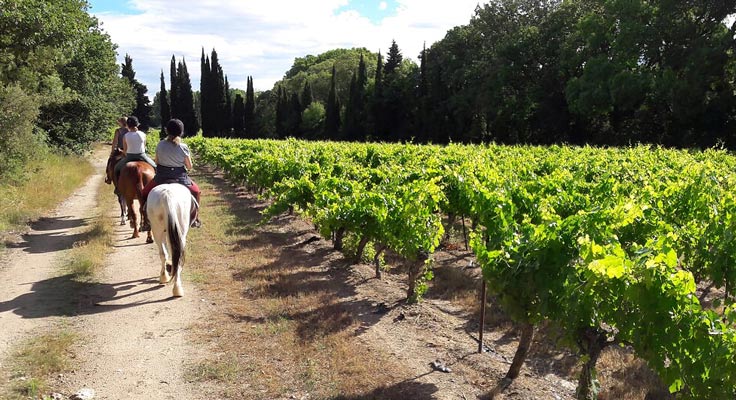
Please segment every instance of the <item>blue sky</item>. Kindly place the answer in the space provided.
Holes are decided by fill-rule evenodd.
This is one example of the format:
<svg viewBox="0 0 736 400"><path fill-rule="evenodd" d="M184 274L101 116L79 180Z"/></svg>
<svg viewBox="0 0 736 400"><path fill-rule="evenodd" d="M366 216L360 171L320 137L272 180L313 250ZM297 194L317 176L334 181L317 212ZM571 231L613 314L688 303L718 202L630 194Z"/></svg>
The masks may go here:
<svg viewBox="0 0 736 400"><path fill-rule="evenodd" d="M247 75L253 76L256 90L271 89L293 62L294 58L342 47L365 47L371 50L385 52L395 39L405 57L416 60L425 41L428 46L440 39L454 26L468 23L479 0L438 1L434 0L323 0L317 1L279 0L90 0L90 12L102 22L102 27L118 46L118 58L121 63L126 53L132 57L137 78L147 86L151 98L159 88L159 74L163 69L168 83L169 64L172 54L178 59L186 58L194 88L199 88L199 61L202 48L208 53L215 48L232 87L245 89Z"/></svg>

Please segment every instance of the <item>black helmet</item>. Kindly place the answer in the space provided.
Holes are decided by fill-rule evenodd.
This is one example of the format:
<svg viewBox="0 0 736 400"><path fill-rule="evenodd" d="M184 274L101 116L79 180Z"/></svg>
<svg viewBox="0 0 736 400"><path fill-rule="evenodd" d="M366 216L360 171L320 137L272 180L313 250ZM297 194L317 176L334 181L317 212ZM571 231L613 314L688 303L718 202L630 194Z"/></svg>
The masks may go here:
<svg viewBox="0 0 736 400"><path fill-rule="evenodd" d="M129 127L135 127L139 126L139 121L137 117L135 116L129 116L126 121L126 125Z"/></svg>
<svg viewBox="0 0 736 400"><path fill-rule="evenodd" d="M168 121L166 127L166 131L168 135L177 137L182 135L184 132L184 125L182 121L178 119L172 119Z"/></svg>

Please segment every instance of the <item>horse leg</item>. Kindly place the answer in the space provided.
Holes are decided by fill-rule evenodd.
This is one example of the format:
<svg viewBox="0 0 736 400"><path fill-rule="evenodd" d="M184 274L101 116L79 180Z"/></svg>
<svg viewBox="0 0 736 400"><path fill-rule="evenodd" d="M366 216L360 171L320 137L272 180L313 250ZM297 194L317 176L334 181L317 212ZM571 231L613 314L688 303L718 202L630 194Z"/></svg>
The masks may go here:
<svg viewBox="0 0 736 400"><path fill-rule="evenodd" d="M153 233L155 238L155 242L157 243L162 267L160 273L160 283L164 284L169 282L171 278L169 275L170 262L168 261L167 242L167 237L166 233L164 229L156 229Z"/></svg>
<svg viewBox="0 0 736 400"><path fill-rule="evenodd" d="M125 225L125 219L127 215L126 210L126 205L125 200L122 196L118 195L118 200L120 208L120 224L121 226Z"/></svg>
<svg viewBox="0 0 736 400"><path fill-rule="evenodd" d="M133 207L133 200L129 200L127 201L128 207L128 215L130 219L130 225L133 230L134 230L133 234L131 238L138 238L139 234L137 222L137 216Z"/></svg>
<svg viewBox="0 0 736 400"><path fill-rule="evenodd" d="M181 281L181 275L183 267L183 260L180 260L179 265L179 266L175 275L175 276L171 278L174 280L173 296L176 297L182 297L184 294L184 292Z"/></svg>
<svg viewBox="0 0 736 400"><path fill-rule="evenodd" d="M141 224L142 226L145 219L145 215L147 215L147 212L143 209L144 205L144 204L139 198L139 209L141 217ZM152 237L151 229L149 228L147 232L146 244L147 243L153 243L154 241Z"/></svg>

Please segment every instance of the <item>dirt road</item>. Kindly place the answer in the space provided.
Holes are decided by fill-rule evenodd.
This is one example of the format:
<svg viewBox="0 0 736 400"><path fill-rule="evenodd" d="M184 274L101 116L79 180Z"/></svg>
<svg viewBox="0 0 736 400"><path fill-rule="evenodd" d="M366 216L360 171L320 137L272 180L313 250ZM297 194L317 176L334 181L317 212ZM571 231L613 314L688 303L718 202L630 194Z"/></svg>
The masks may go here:
<svg viewBox="0 0 736 400"><path fill-rule="evenodd" d="M35 336L59 325L81 337L76 345L73 371L59 378L53 386L66 397L83 387L95 389L97 399L196 399L195 390L184 382L183 376L188 361L196 357L186 339L190 325L200 316L201 302L194 287L185 283L186 297L171 299L171 287L158 284L159 259L155 246L145 244L145 236L129 240L132 230L127 226L119 226L117 216L119 212L110 187L104 185L102 173L107 154L101 150L93 155L96 174L50 215L34 224L31 231L2 255L0 267L0 367L7 366L9 353L26 338ZM64 260L73 245L88 228L88 223L94 216L97 190L109 191L109 223L114 225L114 246L107 258L106 268L90 282L78 283L62 268Z"/></svg>

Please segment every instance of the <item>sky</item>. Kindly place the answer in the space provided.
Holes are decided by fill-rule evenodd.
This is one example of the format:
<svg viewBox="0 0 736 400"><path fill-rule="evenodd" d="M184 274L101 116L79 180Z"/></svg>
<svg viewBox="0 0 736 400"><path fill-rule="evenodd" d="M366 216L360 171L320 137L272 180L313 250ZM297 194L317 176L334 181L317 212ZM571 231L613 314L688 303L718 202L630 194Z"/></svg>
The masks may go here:
<svg viewBox="0 0 736 400"><path fill-rule="evenodd" d="M198 91L200 79L200 60L202 47L208 55L214 47L217 51L220 62L232 88L246 89L247 76L253 76L255 90L270 90L291 66L295 58L311 54L316 55L334 48L365 47L374 52L387 52L392 40L396 41L404 56L416 61L425 41L427 46L443 38L448 30L459 25L467 24L480 0L457 0L449 1L427 0L208 0L89 0L89 12L100 20L104 30L118 46L118 60L121 64L126 53L132 57L137 79L148 87L150 98L160 89L160 72L164 71L167 89L169 85L169 68L172 55L186 60L193 88Z"/></svg>

